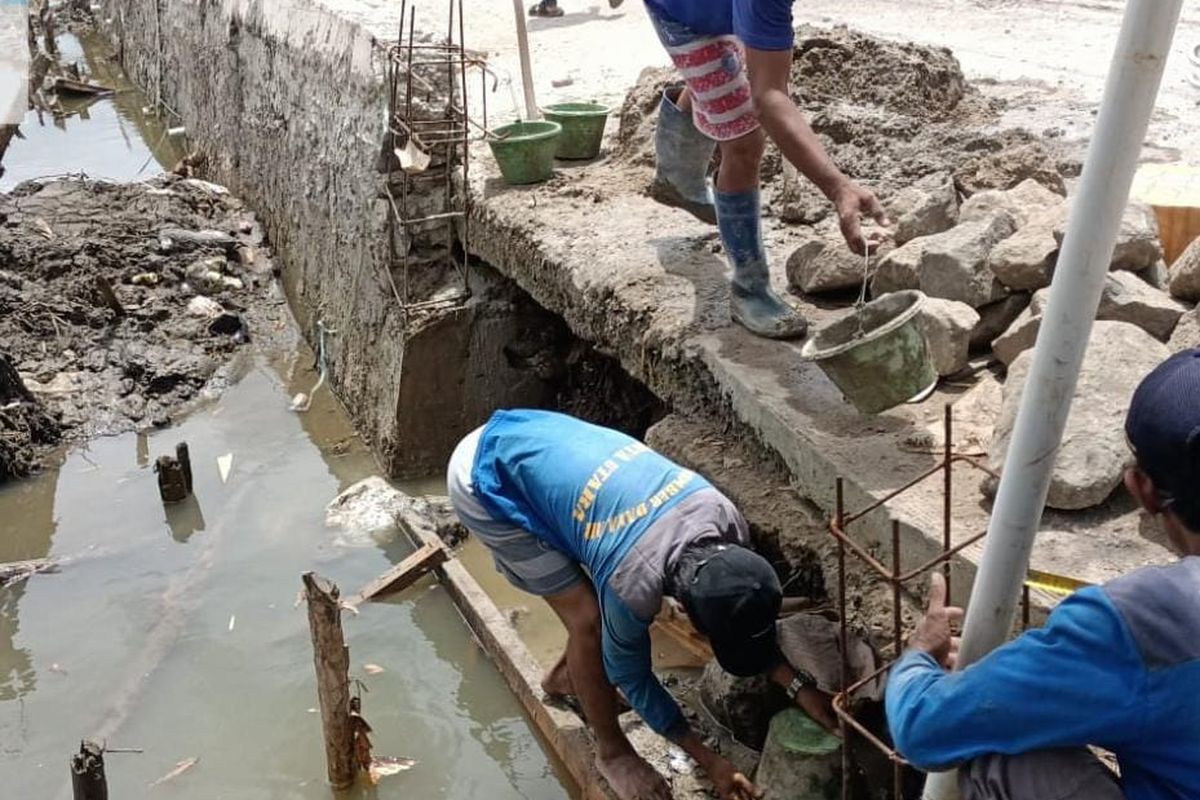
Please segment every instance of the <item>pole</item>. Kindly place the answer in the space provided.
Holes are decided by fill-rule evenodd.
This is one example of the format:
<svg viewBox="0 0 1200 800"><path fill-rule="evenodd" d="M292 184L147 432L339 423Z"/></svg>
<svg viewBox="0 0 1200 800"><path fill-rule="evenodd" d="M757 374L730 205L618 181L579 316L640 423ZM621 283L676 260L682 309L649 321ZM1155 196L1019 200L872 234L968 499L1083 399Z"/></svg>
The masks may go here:
<svg viewBox="0 0 1200 800"><path fill-rule="evenodd" d="M525 121L540 120L541 115L536 102L533 82L531 62L524 8L522 0L513 0L513 5L515 17L525 108Z"/></svg>
<svg viewBox="0 0 1200 800"><path fill-rule="evenodd" d="M310 571L301 575L306 596L326 754L328 779L333 789L345 789L353 784L357 769L354 757L354 727L350 712L349 652L344 640L341 623L339 593L337 586Z"/></svg>
<svg viewBox="0 0 1200 800"><path fill-rule="evenodd" d="M1114 245L1183 0L1128 0L1090 147L1070 216L1027 382L1024 388L980 564L968 605L958 668L978 660L1005 640L1011 629L1034 538L1040 522L1053 467L1113 251ZM945 800L957 796L955 772L931 774L924 791L925 800Z"/></svg>
<svg viewBox="0 0 1200 800"><path fill-rule="evenodd" d="M72 755L70 761L73 800L108 800L108 794L103 755L104 751L102 745L90 740L83 740L80 745L79 753Z"/></svg>

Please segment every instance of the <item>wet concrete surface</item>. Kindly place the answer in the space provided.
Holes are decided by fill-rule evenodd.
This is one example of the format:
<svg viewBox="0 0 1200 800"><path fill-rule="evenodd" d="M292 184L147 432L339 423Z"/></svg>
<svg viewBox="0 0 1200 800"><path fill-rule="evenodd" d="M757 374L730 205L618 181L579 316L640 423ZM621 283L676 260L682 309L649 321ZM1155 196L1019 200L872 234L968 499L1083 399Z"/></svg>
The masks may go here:
<svg viewBox="0 0 1200 800"><path fill-rule="evenodd" d="M221 398L169 429L100 439L66 455L59 468L0 489L0 560L48 557L62 560L61 569L0 591L0 781L23 797L54 798L69 795L67 758L83 736L102 736L110 746L144 748L144 754L110 754L107 777L112 797L145 797L148 785L184 759L198 758L196 765L158 789L180 798L328 798L305 610L294 607L301 572L314 568L349 592L402 558L412 549L403 539L338 544L324 525L324 506L343 488L376 470L373 460L327 391L319 392L310 411L300 416L287 409L289 397L312 386L311 354L296 352L283 357L247 359L244 377ZM392 601L370 604L344 620L354 676L364 681L364 713L374 728L376 753L418 759L413 769L346 797L561 797L566 793L508 690L441 589L429 579ZM195 499L165 510L158 497L152 459L187 440L195 474ZM216 459L230 453L234 459L226 482L219 477ZM383 673L367 674L366 663L383 666Z"/></svg>
<svg viewBox="0 0 1200 800"><path fill-rule="evenodd" d="M63 66L77 62L94 81L115 90L114 94L101 98L64 96L56 110L29 110L19 129L24 138L14 138L4 158L4 171L0 179L0 191L8 191L22 181L45 176L82 172L90 177L124 181L148 177L177 163L185 154L186 137L165 135L169 126L183 124L148 112L152 101L125 74L106 39L95 31L63 32L56 37L59 53L58 63Z"/></svg>

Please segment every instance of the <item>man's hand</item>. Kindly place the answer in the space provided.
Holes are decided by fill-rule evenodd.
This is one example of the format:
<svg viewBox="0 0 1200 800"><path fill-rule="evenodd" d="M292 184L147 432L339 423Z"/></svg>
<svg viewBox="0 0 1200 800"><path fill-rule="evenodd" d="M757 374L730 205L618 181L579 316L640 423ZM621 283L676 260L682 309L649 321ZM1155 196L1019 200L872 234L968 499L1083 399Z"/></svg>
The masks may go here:
<svg viewBox="0 0 1200 800"><path fill-rule="evenodd" d="M841 232L849 247L855 254L864 255L867 249L873 251L879 242L867 242L863 234L861 222L864 217L870 218L883 226L888 226L890 222L882 205L872 192L853 182L848 180L830 196L838 215Z"/></svg>
<svg viewBox="0 0 1200 800"><path fill-rule="evenodd" d="M755 800L762 797L764 792L753 783L742 773L737 770L732 763L723 757L714 755L710 762L706 767L706 771L713 782L722 800Z"/></svg>
<svg viewBox="0 0 1200 800"><path fill-rule="evenodd" d="M941 572L935 572L931 576L931 580L926 612L908 642L909 649L922 651L931 655L944 668L953 669L957 660L960 638L953 635L952 623L961 622L964 615L963 608L947 606L947 589L945 580Z"/></svg>
<svg viewBox="0 0 1200 800"><path fill-rule="evenodd" d="M840 736L840 727L832 706L832 698L815 687L807 686L797 692L795 702L805 713L832 734Z"/></svg>

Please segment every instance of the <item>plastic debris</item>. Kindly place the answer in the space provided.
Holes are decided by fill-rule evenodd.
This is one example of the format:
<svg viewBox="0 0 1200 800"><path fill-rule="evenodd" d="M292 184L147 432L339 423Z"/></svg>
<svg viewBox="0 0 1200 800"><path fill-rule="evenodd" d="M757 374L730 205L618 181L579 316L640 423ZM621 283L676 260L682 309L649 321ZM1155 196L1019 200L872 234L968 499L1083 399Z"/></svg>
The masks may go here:
<svg viewBox="0 0 1200 800"><path fill-rule="evenodd" d="M222 483L226 483L232 467L233 459L232 453L228 453L217 458L217 462L219 473Z"/></svg>
<svg viewBox="0 0 1200 800"><path fill-rule="evenodd" d="M186 772L196 765L199 761L199 757L191 757L180 761L167 773L158 779L149 784L150 787L154 787L174 779Z"/></svg>

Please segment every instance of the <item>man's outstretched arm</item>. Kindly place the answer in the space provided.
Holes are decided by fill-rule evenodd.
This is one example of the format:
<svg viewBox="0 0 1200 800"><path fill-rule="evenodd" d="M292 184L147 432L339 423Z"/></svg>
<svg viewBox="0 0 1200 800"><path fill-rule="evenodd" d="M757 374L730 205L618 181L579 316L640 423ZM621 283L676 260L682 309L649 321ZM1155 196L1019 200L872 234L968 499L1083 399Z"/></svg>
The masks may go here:
<svg viewBox="0 0 1200 800"><path fill-rule="evenodd" d="M763 128L785 157L832 202L838 214L842 234L852 250L861 254L863 245L861 217L869 217L884 225L888 224L886 213L874 194L852 181L835 165L801 111L790 97L789 83L793 57L793 50L762 50L746 47L746 62L756 114Z"/></svg>

